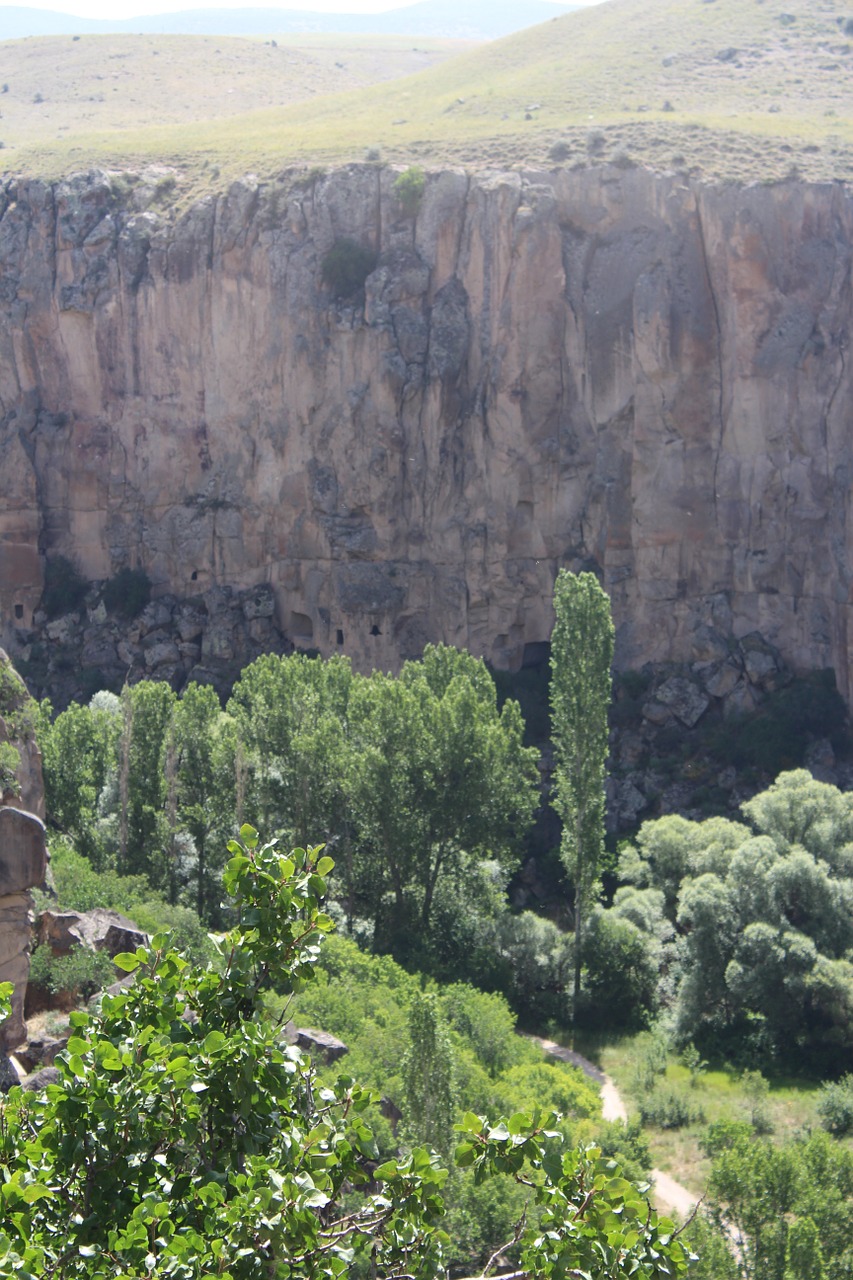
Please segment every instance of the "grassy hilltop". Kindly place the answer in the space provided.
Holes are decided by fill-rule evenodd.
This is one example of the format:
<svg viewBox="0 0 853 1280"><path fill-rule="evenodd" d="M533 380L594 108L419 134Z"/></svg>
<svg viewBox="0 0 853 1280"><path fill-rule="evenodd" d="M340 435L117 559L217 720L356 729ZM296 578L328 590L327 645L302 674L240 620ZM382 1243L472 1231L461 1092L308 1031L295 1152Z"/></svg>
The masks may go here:
<svg viewBox="0 0 853 1280"><path fill-rule="evenodd" d="M295 164L329 164L375 156L397 163L538 166L606 158L703 173L708 178L750 181L800 174L809 179L853 179L853 128L849 92L853 63L853 10L847 0L611 0L599 7L570 13L509 37L456 54L450 42L333 37L269 42L213 37L111 36L17 41L0 44L0 80L10 87L0 100L7 165L12 170L56 174L95 165L119 168L162 162L186 171L186 191L250 171L262 176ZM45 59L38 90L34 69L39 55ZM431 59L437 64L406 75ZM204 94L191 86L206 81Z"/></svg>

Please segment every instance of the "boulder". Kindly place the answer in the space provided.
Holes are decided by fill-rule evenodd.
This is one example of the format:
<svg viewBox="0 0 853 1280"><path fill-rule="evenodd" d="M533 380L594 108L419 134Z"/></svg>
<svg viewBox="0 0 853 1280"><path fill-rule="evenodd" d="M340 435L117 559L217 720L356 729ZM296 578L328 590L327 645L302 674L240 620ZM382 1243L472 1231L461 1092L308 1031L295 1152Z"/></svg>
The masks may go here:
<svg viewBox="0 0 853 1280"><path fill-rule="evenodd" d="M148 935L136 927L134 923L117 912L101 908L97 908L85 913L44 911L39 918L38 945L47 944L55 956L65 955L75 946L83 946L96 951L104 950L112 957L122 952L136 950L139 946L148 946Z"/></svg>
<svg viewBox="0 0 853 1280"><path fill-rule="evenodd" d="M43 1067L31 1074L23 1078L20 1082L23 1088L30 1092L38 1093L49 1085L59 1083L62 1077L59 1069L51 1065Z"/></svg>
<svg viewBox="0 0 853 1280"><path fill-rule="evenodd" d="M47 865L47 855L44 824L34 815L9 806L0 808L0 901L7 896L18 895L43 882Z"/></svg>
<svg viewBox="0 0 853 1280"><path fill-rule="evenodd" d="M302 1049L321 1059L328 1064L336 1061L349 1052L347 1045L329 1033L314 1029L296 1028L296 1043Z"/></svg>
<svg viewBox="0 0 853 1280"><path fill-rule="evenodd" d="M657 688L655 695L656 701L667 707L680 722L689 728L694 727L709 706L711 701L690 679L674 675Z"/></svg>
<svg viewBox="0 0 853 1280"><path fill-rule="evenodd" d="M21 1078L13 1062L8 1055L4 1053L0 1053L0 1093L8 1093L11 1088L21 1083Z"/></svg>

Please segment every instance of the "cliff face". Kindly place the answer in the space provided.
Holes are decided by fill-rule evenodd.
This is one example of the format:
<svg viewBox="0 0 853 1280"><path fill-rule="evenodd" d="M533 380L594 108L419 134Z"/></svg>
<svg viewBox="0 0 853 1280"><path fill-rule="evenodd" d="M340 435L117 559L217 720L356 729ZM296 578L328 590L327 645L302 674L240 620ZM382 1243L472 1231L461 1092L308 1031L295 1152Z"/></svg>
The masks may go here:
<svg viewBox="0 0 853 1280"><path fill-rule="evenodd" d="M360 166L306 183L240 184L171 221L96 175L53 186L19 180L0 199L0 294L8 318L0 334L0 639L25 642L40 595L45 554L66 554L93 580L127 565L145 567L158 591L185 598L219 585L273 587L281 629L298 645L347 651L360 667L394 666L435 639L469 647L503 666L519 665L526 646L549 638L553 578L559 565L598 568L612 597L622 667L653 661L724 663L731 641L758 631L796 668L833 666L849 698L851 404L853 197L841 185L713 189L615 167L547 175L432 175L415 219L403 214L389 170ZM340 237L351 237L379 253L361 303L336 301L322 279L323 257Z"/></svg>

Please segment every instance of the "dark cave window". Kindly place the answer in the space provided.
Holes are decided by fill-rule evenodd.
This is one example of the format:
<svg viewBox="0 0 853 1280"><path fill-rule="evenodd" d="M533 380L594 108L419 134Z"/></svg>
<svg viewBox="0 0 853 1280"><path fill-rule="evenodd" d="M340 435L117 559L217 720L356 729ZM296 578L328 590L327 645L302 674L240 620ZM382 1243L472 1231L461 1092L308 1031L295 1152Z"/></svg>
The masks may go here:
<svg viewBox="0 0 853 1280"><path fill-rule="evenodd" d="M344 642L344 634L342 629L337 629L336 634L336 641L337 645L342 646Z"/></svg>
<svg viewBox="0 0 853 1280"><path fill-rule="evenodd" d="M14 614L16 619L19 620L23 619L24 612L23 605L19 604L15 604L14 609Z"/></svg>
<svg viewBox="0 0 853 1280"><path fill-rule="evenodd" d="M371 636L381 636L382 633L378 625L374 624L371 628L370 632Z"/></svg>

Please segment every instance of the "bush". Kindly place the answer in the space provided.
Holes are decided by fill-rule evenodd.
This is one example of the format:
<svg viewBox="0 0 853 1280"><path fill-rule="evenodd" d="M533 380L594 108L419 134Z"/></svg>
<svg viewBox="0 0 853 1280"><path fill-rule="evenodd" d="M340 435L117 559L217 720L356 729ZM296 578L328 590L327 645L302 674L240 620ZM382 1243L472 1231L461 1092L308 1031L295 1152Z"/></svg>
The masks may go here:
<svg viewBox="0 0 853 1280"><path fill-rule="evenodd" d="M611 911L600 911L592 917L583 946L583 957L586 974L583 1000L582 1019L584 1025L599 1028L643 1029L649 1025L655 1007L658 982L658 966L653 951L654 939L645 934L630 920L618 917Z"/></svg>
<svg viewBox="0 0 853 1280"><path fill-rule="evenodd" d="M709 748L719 761L742 769L755 768L771 776L801 765L810 735L830 738L837 749L845 747L844 732L846 721L846 708L837 690L834 671L821 670L796 679L786 687L771 694L755 712L736 721L729 721L710 739Z"/></svg>
<svg viewBox="0 0 853 1280"><path fill-rule="evenodd" d="M637 1038L636 1044L639 1055L634 1067L632 1086L632 1091L639 1097L651 1092L655 1088L660 1077L664 1075L667 1067L668 1051L666 1041L663 1036L657 1033L647 1033Z"/></svg>
<svg viewBox="0 0 853 1280"><path fill-rule="evenodd" d="M827 1082L821 1088L817 1103L817 1110L822 1127L834 1136L841 1137L853 1130L853 1073L849 1073L836 1082Z"/></svg>
<svg viewBox="0 0 853 1280"><path fill-rule="evenodd" d="M135 921L134 908L152 897L151 886L144 875L123 876L112 870L96 871L88 859L76 852L65 839L54 836L50 843L52 876L57 897L62 910L86 912L99 907L119 911Z"/></svg>
<svg viewBox="0 0 853 1280"><path fill-rule="evenodd" d="M41 601L41 606L50 620L76 610L81 606L89 586L74 564L65 556L59 555L46 560L44 575L44 588Z"/></svg>
<svg viewBox="0 0 853 1280"><path fill-rule="evenodd" d="M641 1122L645 1125L652 1125L664 1129L677 1129L695 1122L704 1122L704 1115L700 1107L692 1106L688 1098L671 1087L659 1086L649 1093L641 1097L639 1102Z"/></svg>
<svg viewBox="0 0 853 1280"><path fill-rule="evenodd" d="M742 1073L742 1080L743 1090L747 1100L750 1114L750 1121L755 1132L760 1135L766 1135L772 1132L773 1125L767 1106L767 1101L769 1093L769 1082L760 1071L747 1069Z"/></svg>
<svg viewBox="0 0 853 1280"><path fill-rule="evenodd" d="M103 602L108 610L128 620L135 618L149 602L151 593L151 582L146 572L142 569L131 569L125 566L106 583L103 593Z"/></svg>
<svg viewBox="0 0 853 1280"><path fill-rule="evenodd" d="M96 993L114 982L116 978L115 968L109 955L103 951L94 951L82 946L73 947L65 956L54 957L49 946L43 945L36 948L31 958L29 982L52 996L63 996L71 1000L87 1000Z"/></svg>
<svg viewBox="0 0 853 1280"><path fill-rule="evenodd" d="M412 166L396 178L394 185L394 191L405 213L409 216L414 216L420 207L426 183L426 179L423 169L418 166Z"/></svg>
<svg viewBox="0 0 853 1280"><path fill-rule="evenodd" d="M17 775L17 770L20 764L20 753L10 742L0 742L0 798L5 793L10 792L16 796L20 796L20 785Z"/></svg>
<svg viewBox="0 0 853 1280"><path fill-rule="evenodd" d="M376 266L377 256L373 251L348 238L342 238L337 241L323 258L322 267L322 279L337 298L349 298L363 289L366 279Z"/></svg>

